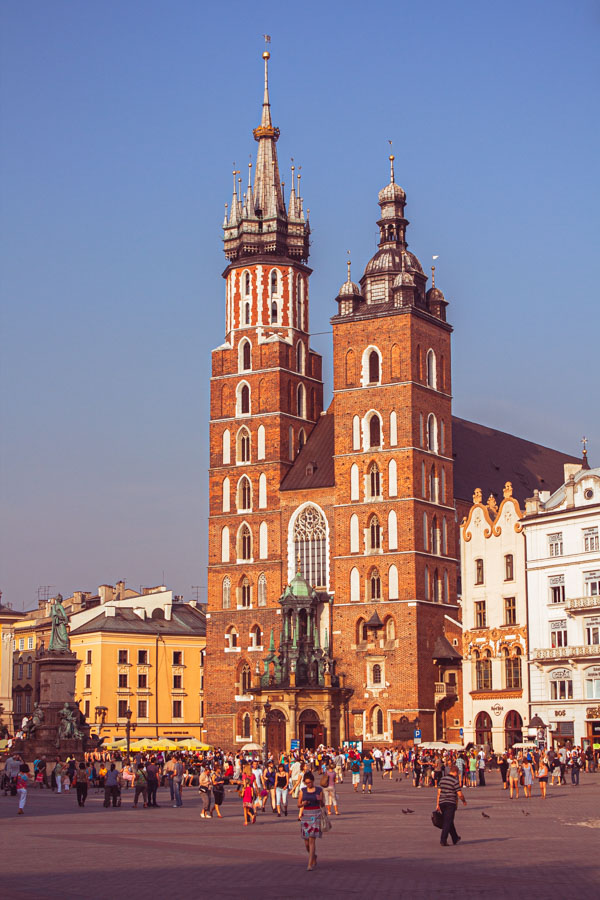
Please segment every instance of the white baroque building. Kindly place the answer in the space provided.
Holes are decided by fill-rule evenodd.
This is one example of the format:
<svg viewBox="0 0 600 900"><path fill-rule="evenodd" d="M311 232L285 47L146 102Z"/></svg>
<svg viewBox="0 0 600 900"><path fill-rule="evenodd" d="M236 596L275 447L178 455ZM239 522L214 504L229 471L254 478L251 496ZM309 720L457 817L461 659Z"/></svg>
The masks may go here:
<svg viewBox="0 0 600 900"><path fill-rule="evenodd" d="M525 556L525 543L521 525L523 515L518 502L513 496L511 482L504 485L503 497L499 508L492 494L484 505L481 490L477 489L473 496L473 504L461 527L462 602L463 608L463 685L464 742L487 746L497 752L503 752L522 739L528 721L529 705L527 670L527 614Z"/></svg>
<svg viewBox="0 0 600 900"><path fill-rule="evenodd" d="M530 660L530 716L539 716L547 727L548 743L558 747L569 742L577 744L600 743L600 468L590 469L584 453L584 465L565 464L565 483L552 494L536 491L534 497L526 502L526 514L521 521L526 543L526 559Z"/></svg>

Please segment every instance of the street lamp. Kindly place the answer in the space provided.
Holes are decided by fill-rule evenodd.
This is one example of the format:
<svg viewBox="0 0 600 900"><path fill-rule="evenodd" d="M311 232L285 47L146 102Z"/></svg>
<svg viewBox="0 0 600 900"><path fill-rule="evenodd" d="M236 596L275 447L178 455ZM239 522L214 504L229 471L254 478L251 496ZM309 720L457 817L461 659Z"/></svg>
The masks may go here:
<svg viewBox="0 0 600 900"><path fill-rule="evenodd" d="M128 761L130 756L130 745L131 729L136 730L136 725L131 725L132 712L130 708L127 708L125 715L127 720L125 728L126 735L127 749L127 755Z"/></svg>

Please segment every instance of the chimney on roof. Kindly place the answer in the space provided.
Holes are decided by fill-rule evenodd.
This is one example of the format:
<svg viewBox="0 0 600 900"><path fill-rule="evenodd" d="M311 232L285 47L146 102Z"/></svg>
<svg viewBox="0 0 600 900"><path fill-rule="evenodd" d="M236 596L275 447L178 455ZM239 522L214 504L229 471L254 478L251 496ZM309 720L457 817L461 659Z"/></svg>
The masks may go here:
<svg viewBox="0 0 600 900"><path fill-rule="evenodd" d="M121 580L116 582L116 590L115 599L120 600L124 600L125 586L125 580Z"/></svg>
<svg viewBox="0 0 600 900"><path fill-rule="evenodd" d="M99 586L98 591L100 597L100 601L103 605L110 601L114 600L114 587L111 585L104 584Z"/></svg>
<svg viewBox="0 0 600 900"><path fill-rule="evenodd" d="M526 498L525 502L526 512L527 515L535 515L539 514L540 510L540 501L539 490L535 488L534 492L534 496L531 498Z"/></svg>

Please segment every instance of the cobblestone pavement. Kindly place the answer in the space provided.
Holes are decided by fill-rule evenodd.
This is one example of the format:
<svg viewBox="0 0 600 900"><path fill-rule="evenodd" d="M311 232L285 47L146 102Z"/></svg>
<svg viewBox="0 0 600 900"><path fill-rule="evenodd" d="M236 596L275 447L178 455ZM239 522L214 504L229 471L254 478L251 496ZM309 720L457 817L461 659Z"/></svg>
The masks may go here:
<svg viewBox="0 0 600 900"><path fill-rule="evenodd" d="M456 823L463 840L456 846L440 847L439 832L431 825L430 814L435 805L433 789L414 789L408 782L383 782L376 776L373 796L355 795L348 781L338 788L341 815L333 819L333 830L318 842L318 866L314 872L306 872L306 856L294 808L281 820L270 812L260 815L256 826L243 827L240 800L234 792L226 793L222 819L201 820L197 789L186 790L182 809L172 809L167 790L159 790L159 809L132 809L132 791L124 791L122 808L103 809L101 793L92 792L84 809L78 809L74 793L59 795L33 788L29 792L25 816L17 816L17 798L0 796L1 895L16 900L36 898L165 898L306 898L311 892L333 898L364 896L382 898L563 897L587 890L590 897L600 895L600 775L582 775L580 787L549 788L549 799L542 802L537 786L532 800L509 800L493 773L487 787L466 790L468 807L459 809Z"/></svg>

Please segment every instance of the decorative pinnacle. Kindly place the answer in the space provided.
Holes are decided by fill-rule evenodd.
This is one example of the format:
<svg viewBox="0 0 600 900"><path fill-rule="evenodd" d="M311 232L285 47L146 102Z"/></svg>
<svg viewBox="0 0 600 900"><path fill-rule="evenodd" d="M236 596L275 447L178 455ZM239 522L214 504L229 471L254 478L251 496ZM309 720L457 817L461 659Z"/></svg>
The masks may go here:
<svg viewBox="0 0 600 900"><path fill-rule="evenodd" d="M394 168L394 164L395 156L391 152L389 157L390 163L390 183L394 183L395 179ZM392 150L392 140L387 140L390 146L390 150Z"/></svg>
<svg viewBox="0 0 600 900"><path fill-rule="evenodd" d="M351 281L351 265L350 250L347 250L348 257L347 264L347 282L350 283Z"/></svg>
<svg viewBox="0 0 600 900"><path fill-rule="evenodd" d="M436 266L432 264L431 268L432 274L432 287L435 287L435 272ZM431 259L436 260L439 258L439 255L433 255Z"/></svg>

